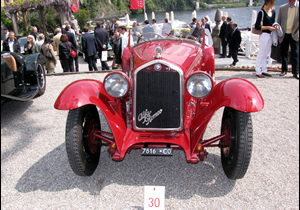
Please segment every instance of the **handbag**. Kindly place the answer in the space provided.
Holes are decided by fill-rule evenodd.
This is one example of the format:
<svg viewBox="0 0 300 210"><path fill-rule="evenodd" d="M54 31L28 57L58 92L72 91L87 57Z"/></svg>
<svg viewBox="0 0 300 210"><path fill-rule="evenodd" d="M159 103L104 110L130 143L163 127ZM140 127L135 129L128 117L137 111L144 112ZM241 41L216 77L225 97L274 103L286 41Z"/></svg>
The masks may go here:
<svg viewBox="0 0 300 210"><path fill-rule="evenodd" d="M45 53L46 58L51 59L53 58L53 56L49 48L49 44L46 50L46 55Z"/></svg>
<svg viewBox="0 0 300 210"><path fill-rule="evenodd" d="M75 53L77 52L72 49L71 50L70 43L71 42L68 42L70 49L70 54L72 58L75 58L77 54Z"/></svg>
<svg viewBox="0 0 300 210"><path fill-rule="evenodd" d="M252 27L252 30L251 31L253 34L260 35L262 34L262 30L259 30L255 29L255 22ZM263 25L263 18L264 14L262 10L260 10L262 13L261 26Z"/></svg>

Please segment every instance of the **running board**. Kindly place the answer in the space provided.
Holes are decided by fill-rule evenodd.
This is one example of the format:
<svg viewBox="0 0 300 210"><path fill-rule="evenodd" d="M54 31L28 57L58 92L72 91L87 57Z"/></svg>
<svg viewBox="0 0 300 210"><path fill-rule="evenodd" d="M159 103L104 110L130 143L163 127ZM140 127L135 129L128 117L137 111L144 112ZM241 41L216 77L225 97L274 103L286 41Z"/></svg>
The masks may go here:
<svg viewBox="0 0 300 210"><path fill-rule="evenodd" d="M38 91L38 86L37 88L33 90L27 91L23 93L18 96L10 96L12 95L1 94L1 97L9 98L9 99L21 101L27 101L32 99L37 95L39 90Z"/></svg>

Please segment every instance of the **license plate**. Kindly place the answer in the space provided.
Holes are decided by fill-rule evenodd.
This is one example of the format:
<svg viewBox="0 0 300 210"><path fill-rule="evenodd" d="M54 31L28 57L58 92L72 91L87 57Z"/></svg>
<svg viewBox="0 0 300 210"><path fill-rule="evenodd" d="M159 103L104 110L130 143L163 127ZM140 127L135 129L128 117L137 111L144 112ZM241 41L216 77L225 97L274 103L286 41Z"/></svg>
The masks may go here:
<svg viewBox="0 0 300 210"><path fill-rule="evenodd" d="M141 148L141 155L156 156L172 156L173 149L171 148Z"/></svg>

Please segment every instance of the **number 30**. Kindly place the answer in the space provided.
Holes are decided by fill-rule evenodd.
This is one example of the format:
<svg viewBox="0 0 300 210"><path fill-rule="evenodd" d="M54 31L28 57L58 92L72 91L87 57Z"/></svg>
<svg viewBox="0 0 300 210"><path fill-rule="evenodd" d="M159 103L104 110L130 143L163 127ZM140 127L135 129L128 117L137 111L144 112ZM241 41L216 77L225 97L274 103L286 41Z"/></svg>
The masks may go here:
<svg viewBox="0 0 300 210"><path fill-rule="evenodd" d="M153 199L151 196L148 200L150 200L150 204L147 205L150 207L154 207L152 206L159 207L160 205L160 199L158 198Z"/></svg>

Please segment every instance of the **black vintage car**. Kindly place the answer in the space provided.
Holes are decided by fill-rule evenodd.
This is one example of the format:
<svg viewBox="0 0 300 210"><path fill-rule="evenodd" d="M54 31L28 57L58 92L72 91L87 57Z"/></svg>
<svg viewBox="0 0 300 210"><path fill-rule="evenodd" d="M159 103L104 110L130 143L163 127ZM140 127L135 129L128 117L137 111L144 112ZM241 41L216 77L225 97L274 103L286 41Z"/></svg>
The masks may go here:
<svg viewBox="0 0 300 210"><path fill-rule="evenodd" d="M44 56L38 53L37 54L25 55L9 52L1 52L1 104L7 100L7 99L23 101L27 101L37 96L43 95L45 91L46 87L46 81L44 63L45 65L46 60Z"/></svg>

